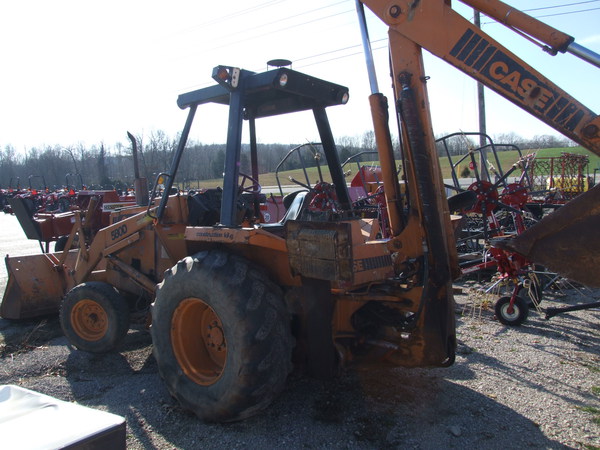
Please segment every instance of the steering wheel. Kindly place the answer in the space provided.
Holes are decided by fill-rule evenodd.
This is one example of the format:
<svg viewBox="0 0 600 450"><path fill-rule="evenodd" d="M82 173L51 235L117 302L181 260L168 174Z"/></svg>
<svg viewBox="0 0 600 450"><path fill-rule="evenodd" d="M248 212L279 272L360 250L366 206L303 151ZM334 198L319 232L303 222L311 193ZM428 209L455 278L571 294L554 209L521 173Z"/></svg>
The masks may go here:
<svg viewBox="0 0 600 450"><path fill-rule="evenodd" d="M240 193L246 193L259 194L262 188L257 179L247 174L240 172L239 175L241 178L238 189ZM248 179L252 184L246 187L244 185Z"/></svg>

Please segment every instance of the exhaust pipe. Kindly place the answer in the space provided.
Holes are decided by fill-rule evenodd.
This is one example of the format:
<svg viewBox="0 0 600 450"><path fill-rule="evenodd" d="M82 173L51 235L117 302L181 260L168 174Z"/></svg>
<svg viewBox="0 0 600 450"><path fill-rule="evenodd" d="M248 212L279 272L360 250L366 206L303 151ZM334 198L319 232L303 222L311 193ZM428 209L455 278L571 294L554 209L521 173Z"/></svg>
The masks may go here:
<svg viewBox="0 0 600 450"><path fill-rule="evenodd" d="M138 160L137 147L137 142L134 136L130 132L126 132L132 144L132 148L134 169L134 182L135 198L137 206L148 206L149 202L149 198L148 187L147 179L140 177Z"/></svg>

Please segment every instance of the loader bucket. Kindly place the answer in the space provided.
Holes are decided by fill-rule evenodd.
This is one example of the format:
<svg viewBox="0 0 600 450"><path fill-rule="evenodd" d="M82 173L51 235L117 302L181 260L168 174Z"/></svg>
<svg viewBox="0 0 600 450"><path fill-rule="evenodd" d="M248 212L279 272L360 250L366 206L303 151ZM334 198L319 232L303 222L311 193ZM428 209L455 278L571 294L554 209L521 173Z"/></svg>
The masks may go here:
<svg viewBox="0 0 600 450"><path fill-rule="evenodd" d="M531 261L542 265L552 271L556 272L565 277L591 287L600 287L600 184L590 190L578 196L551 214L547 216L538 223L513 239L503 239L493 243L496 247L521 254Z"/></svg>
<svg viewBox="0 0 600 450"><path fill-rule="evenodd" d="M35 255L12 257L6 256L5 260L8 276L7 286L0 307L0 317L7 319L26 319L50 314L54 314L58 312L61 300L67 288L68 283L66 277L68 271L62 266L57 265L57 259L52 253ZM70 251L65 264L74 266L78 251Z"/></svg>

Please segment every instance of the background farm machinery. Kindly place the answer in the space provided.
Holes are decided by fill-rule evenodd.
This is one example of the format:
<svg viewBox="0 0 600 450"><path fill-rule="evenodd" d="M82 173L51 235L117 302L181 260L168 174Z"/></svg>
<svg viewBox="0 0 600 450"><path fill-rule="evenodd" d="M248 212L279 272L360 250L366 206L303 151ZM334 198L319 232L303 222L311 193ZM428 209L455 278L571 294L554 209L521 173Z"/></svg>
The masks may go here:
<svg viewBox="0 0 600 450"><path fill-rule="evenodd" d="M528 228L578 195L588 190L592 185L586 174L589 158L585 155L563 153L559 156L538 158L534 151L524 155L516 145L495 144L489 136L484 136L487 145L476 148L468 137L481 137L480 133L456 133L438 139L438 145L443 148L451 169L451 184L446 185L449 192L458 192L460 196L472 191L473 195L473 204L451 210L462 215L462 223L456 234L457 249L463 276L476 274L486 285L481 289L484 293L497 297L494 308L498 319L506 325L517 325L526 320L529 308L535 307L538 311L544 290L555 285L560 277L514 251L501 248L503 240L510 239L525 232ZM501 151L512 150L517 157L508 170L503 169ZM460 178L461 167L468 167L474 176L470 179ZM456 140L462 143L463 149L452 154L450 148L456 149ZM561 313L555 309L548 317ZM593 302L588 307L596 307Z"/></svg>
<svg viewBox="0 0 600 450"><path fill-rule="evenodd" d="M7 196L5 212L15 214L28 239L39 241L42 252L48 253L50 244L55 241L55 251L62 251L68 243L70 247L90 244L98 230L110 224L110 214L114 210L128 206L148 204L147 181L139 175L137 156L137 143L132 134L128 133L132 146L135 173L134 186L137 190L133 189L120 192L114 189L87 189L79 173L65 175L65 186L50 192L43 177L29 176L30 189ZM41 179L44 185L43 191L33 188L31 180L36 178ZM79 229L77 240L69 242L69 237L75 229Z"/></svg>
<svg viewBox="0 0 600 450"><path fill-rule="evenodd" d="M529 210L540 220L543 216L546 209L554 209L593 187L595 180L589 173L589 157L585 155L563 152L560 156L535 157L529 169L528 178L530 182L531 191L529 195L528 204Z"/></svg>
<svg viewBox="0 0 600 450"><path fill-rule="evenodd" d="M20 198L28 205L28 209L34 212L41 211L47 211L58 210L59 206L58 200L60 196L60 191L53 191L48 188L44 176L30 175L28 178L28 188L21 188L20 183L20 179L16 179L16 187L10 187L1 191L1 197L0 202L5 213L12 213L12 208L10 204L10 199L15 198ZM12 186L12 179L9 185Z"/></svg>

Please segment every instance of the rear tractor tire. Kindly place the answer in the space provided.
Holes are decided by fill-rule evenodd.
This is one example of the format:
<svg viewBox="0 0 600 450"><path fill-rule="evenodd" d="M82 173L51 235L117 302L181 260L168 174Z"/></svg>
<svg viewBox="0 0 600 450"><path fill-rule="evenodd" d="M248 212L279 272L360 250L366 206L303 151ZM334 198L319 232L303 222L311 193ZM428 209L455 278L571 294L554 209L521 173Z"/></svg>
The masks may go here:
<svg viewBox="0 0 600 450"><path fill-rule="evenodd" d="M130 322L128 304L115 288L107 283L99 282L87 282L79 285L70 290L62 301L59 316L63 332L73 346L81 350L93 353L105 353L113 350L127 334Z"/></svg>
<svg viewBox="0 0 600 450"><path fill-rule="evenodd" d="M221 250L211 250L187 257L165 272L164 280L158 287L155 301L152 306L152 320L151 331L154 354L160 374L171 393L183 407L192 411L200 418L208 422L229 422L244 419L266 408L284 387L287 376L292 369L291 354L293 343L288 316L280 288L270 281L264 273L252 267L252 262Z"/></svg>

